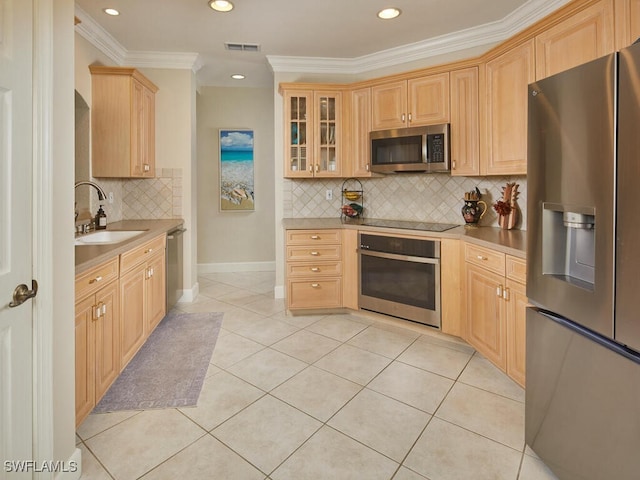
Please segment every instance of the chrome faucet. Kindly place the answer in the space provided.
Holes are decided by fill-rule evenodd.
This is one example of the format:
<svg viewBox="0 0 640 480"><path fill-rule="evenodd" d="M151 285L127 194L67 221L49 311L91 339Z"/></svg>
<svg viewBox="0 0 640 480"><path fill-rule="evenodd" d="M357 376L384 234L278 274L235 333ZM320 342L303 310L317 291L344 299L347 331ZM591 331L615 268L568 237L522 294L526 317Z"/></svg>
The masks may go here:
<svg viewBox="0 0 640 480"><path fill-rule="evenodd" d="M97 184L93 182L89 181L80 181L76 183L75 182L74 188L76 188L81 185L88 185L94 187L97 191L99 200L102 201L106 200L107 196L103 189Z"/></svg>

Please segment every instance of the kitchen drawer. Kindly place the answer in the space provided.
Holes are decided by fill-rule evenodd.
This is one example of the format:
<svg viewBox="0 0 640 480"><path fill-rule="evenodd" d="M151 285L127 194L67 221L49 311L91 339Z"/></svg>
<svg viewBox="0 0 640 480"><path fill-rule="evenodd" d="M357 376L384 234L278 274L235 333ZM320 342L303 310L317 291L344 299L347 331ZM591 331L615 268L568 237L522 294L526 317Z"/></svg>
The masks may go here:
<svg viewBox="0 0 640 480"><path fill-rule="evenodd" d="M287 246L287 262L301 261L305 261L309 262L313 261L326 260L341 261L342 257L340 245L320 245L304 246Z"/></svg>
<svg viewBox="0 0 640 480"><path fill-rule="evenodd" d="M506 257L506 276L510 279L523 284L526 284L526 260L508 255Z"/></svg>
<svg viewBox="0 0 640 480"><path fill-rule="evenodd" d="M506 254L465 242L465 261L474 264L503 276L505 275L505 255Z"/></svg>
<svg viewBox="0 0 640 480"><path fill-rule="evenodd" d="M166 247L166 234L163 234L138 247L123 253L120 257L120 268L123 273L135 266L143 262L144 262L154 254L165 249Z"/></svg>
<svg viewBox="0 0 640 480"><path fill-rule="evenodd" d="M113 280L117 280L119 276L118 265L118 258L117 256L112 259L85 272L76 276L75 281L75 295L76 301L94 293Z"/></svg>
<svg viewBox="0 0 640 480"><path fill-rule="evenodd" d="M308 280L288 280L288 287L287 291L289 296L287 300L289 309L293 310L298 309L325 308L338 308L342 306L342 283L340 278L334 279Z"/></svg>
<svg viewBox="0 0 640 480"><path fill-rule="evenodd" d="M329 262L301 263L287 263L287 277L306 277L313 278L317 276L342 276L342 262L338 261L331 261Z"/></svg>
<svg viewBox="0 0 640 480"><path fill-rule="evenodd" d="M341 230L326 229L328 230L286 230L286 241L287 245L309 245L309 246L317 244L341 244Z"/></svg>

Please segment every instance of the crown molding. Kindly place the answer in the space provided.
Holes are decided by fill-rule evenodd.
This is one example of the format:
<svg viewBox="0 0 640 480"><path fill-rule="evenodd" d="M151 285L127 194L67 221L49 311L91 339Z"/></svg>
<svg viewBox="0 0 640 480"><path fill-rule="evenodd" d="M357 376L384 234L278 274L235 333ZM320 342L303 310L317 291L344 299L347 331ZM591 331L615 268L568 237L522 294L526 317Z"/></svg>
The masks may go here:
<svg viewBox="0 0 640 480"><path fill-rule="evenodd" d="M279 56L266 56L273 72L329 73L336 74L360 74L370 71L416 61L478 47L489 46L507 39L566 4L571 0L529 0L501 20L445 35L363 56L347 59L335 58Z"/></svg>
<svg viewBox="0 0 640 480"><path fill-rule="evenodd" d="M128 51L90 16L76 4L75 9L75 15L80 21L75 27L75 31L88 41L117 64L143 68L191 69L195 74L202 66L198 53L182 52L162 52Z"/></svg>

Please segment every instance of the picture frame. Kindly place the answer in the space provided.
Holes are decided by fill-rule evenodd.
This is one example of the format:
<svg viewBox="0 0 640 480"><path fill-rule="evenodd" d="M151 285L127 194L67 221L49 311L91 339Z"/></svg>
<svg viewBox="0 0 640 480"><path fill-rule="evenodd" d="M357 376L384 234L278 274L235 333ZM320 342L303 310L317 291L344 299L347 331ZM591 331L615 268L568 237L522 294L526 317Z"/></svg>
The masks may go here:
<svg viewBox="0 0 640 480"><path fill-rule="evenodd" d="M220 212L244 212L255 211L254 180L254 131L250 129L236 128L220 128L219 133L219 174L220 181L219 208Z"/></svg>

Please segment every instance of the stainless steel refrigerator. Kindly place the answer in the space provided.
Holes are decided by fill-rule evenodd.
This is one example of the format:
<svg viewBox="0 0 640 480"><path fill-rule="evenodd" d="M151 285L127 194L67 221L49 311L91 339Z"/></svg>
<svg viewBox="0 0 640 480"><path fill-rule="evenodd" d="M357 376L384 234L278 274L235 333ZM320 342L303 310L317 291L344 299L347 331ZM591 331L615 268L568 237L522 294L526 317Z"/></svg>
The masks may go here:
<svg viewBox="0 0 640 480"><path fill-rule="evenodd" d="M640 479L640 283L640 83L640 45L634 45L624 50L529 85L527 296L532 305L527 311L527 335L525 429L526 442L561 480Z"/></svg>

